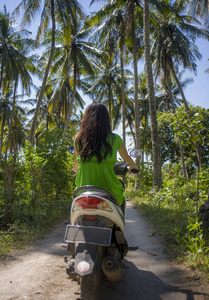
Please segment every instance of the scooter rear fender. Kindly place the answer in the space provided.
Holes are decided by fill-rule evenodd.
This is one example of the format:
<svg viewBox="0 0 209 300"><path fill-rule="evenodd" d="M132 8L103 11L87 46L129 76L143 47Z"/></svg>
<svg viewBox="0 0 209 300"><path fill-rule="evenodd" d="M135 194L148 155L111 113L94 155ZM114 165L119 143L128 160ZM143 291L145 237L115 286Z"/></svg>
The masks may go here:
<svg viewBox="0 0 209 300"><path fill-rule="evenodd" d="M98 245L82 244L78 244L76 248L75 261L74 272L78 275L82 277L88 275L92 273L96 260L98 252L99 247Z"/></svg>

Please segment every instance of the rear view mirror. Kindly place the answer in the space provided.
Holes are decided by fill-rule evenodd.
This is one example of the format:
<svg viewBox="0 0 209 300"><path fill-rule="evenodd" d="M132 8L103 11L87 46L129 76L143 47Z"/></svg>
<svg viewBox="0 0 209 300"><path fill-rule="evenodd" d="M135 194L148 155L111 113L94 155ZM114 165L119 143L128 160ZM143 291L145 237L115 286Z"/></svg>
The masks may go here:
<svg viewBox="0 0 209 300"><path fill-rule="evenodd" d="M75 154L74 149L74 147L72 146L68 148L68 152L72 153L70 154Z"/></svg>
<svg viewBox="0 0 209 300"><path fill-rule="evenodd" d="M139 149L132 149L130 152L130 156L135 157L133 158L138 158L142 155L142 151Z"/></svg>

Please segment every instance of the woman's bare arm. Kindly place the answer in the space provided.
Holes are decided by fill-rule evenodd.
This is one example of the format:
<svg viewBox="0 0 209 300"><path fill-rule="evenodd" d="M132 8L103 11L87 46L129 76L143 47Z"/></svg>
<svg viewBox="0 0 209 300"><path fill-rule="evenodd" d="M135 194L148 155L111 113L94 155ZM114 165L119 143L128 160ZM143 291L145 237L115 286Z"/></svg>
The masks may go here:
<svg viewBox="0 0 209 300"><path fill-rule="evenodd" d="M78 153L79 152L75 149L74 148L75 159L73 167L73 172L77 173L78 168L79 164L77 161Z"/></svg>
<svg viewBox="0 0 209 300"><path fill-rule="evenodd" d="M138 166L137 166L133 160L129 155L124 144L123 144L119 150L119 152L122 158L126 163L130 165L129 170L129 172L130 174L132 169L136 169L139 170Z"/></svg>

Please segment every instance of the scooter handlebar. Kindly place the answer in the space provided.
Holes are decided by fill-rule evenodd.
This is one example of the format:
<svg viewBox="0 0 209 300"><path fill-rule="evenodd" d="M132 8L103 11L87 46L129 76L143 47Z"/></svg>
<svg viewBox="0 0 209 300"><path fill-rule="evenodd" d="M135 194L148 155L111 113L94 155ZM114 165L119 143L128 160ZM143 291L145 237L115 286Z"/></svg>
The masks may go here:
<svg viewBox="0 0 209 300"><path fill-rule="evenodd" d="M125 162L117 162L114 166L114 170L116 175L125 175L128 171L127 163Z"/></svg>
<svg viewBox="0 0 209 300"><path fill-rule="evenodd" d="M126 175L126 172L127 174L129 170L126 162L117 162L114 166L114 170L116 175ZM132 169L131 172L132 173L136 174L140 172L139 171L138 169Z"/></svg>
<svg viewBox="0 0 209 300"><path fill-rule="evenodd" d="M135 173L135 174L139 173L139 170L137 169L133 169L132 168L131 173Z"/></svg>

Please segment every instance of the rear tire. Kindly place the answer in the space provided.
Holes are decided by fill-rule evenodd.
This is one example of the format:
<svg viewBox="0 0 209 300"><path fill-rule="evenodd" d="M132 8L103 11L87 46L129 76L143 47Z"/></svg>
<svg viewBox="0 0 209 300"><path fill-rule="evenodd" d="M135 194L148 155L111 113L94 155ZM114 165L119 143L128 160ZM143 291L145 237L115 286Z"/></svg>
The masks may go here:
<svg viewBox="0 0 209 300"><path fill-rule="evenodd" d="M98 300L100 299L102 283L102 273L101 264L103 257L103 250L102 246L99 250L98 248L98 253L97 257L92 274L82 277L80 277L81 299L82 300Z"/></svg>
<svg viewBox="0 0 209 300"><path fill-rule="evenodd" d="M93 272L93 273L87 276L83 277L82 276L80 280L81 288L81 300L99 300L100 298L101 280L96 272Z"/></svg>

